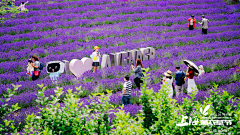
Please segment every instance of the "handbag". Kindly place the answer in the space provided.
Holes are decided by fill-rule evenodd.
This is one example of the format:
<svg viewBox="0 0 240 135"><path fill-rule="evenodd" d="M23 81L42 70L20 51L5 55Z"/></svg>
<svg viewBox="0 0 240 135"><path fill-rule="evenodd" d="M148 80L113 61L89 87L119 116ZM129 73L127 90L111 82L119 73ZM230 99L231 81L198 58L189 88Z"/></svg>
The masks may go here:
<svg viewBox="0 0 240 135"><path fill-rule="evenodd" d="M34 76L39 76L39 71L34 71Z"/></svg>
<svg viewBox="0 0 240 135"><path fill-rule="evenodd" d="M174 82L172 84L173 91L175 91Z"/></svg>

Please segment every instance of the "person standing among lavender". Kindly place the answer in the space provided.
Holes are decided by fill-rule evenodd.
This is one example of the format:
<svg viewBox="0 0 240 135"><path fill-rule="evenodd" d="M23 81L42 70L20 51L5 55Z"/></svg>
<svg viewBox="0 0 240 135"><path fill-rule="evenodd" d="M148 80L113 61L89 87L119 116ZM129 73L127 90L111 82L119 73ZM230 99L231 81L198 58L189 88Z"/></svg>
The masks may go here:
<svg viewBox="0 0 240 135"><path fill-rule="evenodd" d="M94 52L89 56L92 58L93 62L92 66L95 67L93 69L93 73L97 72L96 71L96 69L97 71L100 64L100 60L101 56L99 52L99 48L100 47L96 46L94 48Z"/></svg>
<svg viewBox="0 0 240 135"><path fill-rule="evenodd" d="M194 76L195 72L192 65L188 65L187 69L186 74L188 77L188 84L187 93L191 93L193 90L197 89L196 86L194 79ZM198 75L198 73L195 74Z"/></svg>
<svg viewBox="0 0 240 135"><path fill-rule="evenodd" d="M163 85L165 82L166 85L169 89L169 93L168 97L171 98L173 97L173 81L172 72L169 70L163 74L166 76L163 78Z"/></svg>
<svg viewBox="0 0 240 135"><path fill-rule="evenodd" d="M25 5L30 1L25 2L27 3L22 2L20 6L19 5L20 11L22 11L26 10Z"/></svg>
<svg viewBox="0 0 240 135"><path fill-rule="evenodd" d="M34 81L38 79L40 75L41 72L40 67L40 63L38 57L34 55L33 57L32 55L32 61L33 61L32 65L34 68L34 72L32 76L32 80Z"/></svg>
<svg viewBox="0 0 240 135"><path fill-rule="evenodd" d="M175 88L176 92L176 97L177 97L181 94L183 93L183 89L182 85L186 82L184 81L185 75L185 73L184 72L180 70L180 66L178 66L176 67L177 73L176 71L175 77L176 83L174 84L176 84Z"/></svg>
<svg viewBox="0 0 240 135"><path fill-rule="evenodd" d="M209 21L210 20L206 19L204 15L202 15L202 22L197 22L202 25L202 34L207 34L208 25Z"/></svg>
<svg viewBox="0 0 240 135"><path fill-rule="evenodd" d="M131 96L132 83L129 79L129 77L127 74L124 78L124 82L125 80L123 87L123 91L122 96L123 94L122 101L125 106L126 105L131 104L131 100L130 102Z"/></svg>
<svg viewBox="0 0 240 135"><path fill-rule="evenodd" d="M142 68L143 68L142 61L139 59L137 59L136 62L136 68L134 65L130 65L132 66L132 70L133 70L135 74L134 75L134 81L138 89L140 89L140 83L142 83L144 82L140 79L143 77Z"/></svg>
<svg viewBox="0 0 240 135"><path fill-rule="evenodd" d="M195 21L194 15L191 15L191 18L188 19L189 23L188 25L189 29L189 30L193 30L195 28L195 24L196 20Z"/></svg>

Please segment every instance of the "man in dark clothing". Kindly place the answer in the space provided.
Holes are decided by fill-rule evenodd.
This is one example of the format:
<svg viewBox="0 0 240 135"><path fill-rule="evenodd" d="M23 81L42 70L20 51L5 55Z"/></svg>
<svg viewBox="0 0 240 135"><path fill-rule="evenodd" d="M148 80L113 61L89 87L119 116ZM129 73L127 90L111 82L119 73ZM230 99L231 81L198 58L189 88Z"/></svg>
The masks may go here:
<svg viewBox="0 0 240 135"><path fill-rule="evenodd" d="M185 73L182 71L181 71L179 66L177 66L176 69L177 71L175 75L176 84L175 88L176 92L176 97L183 93L183 86L182 88L183 82L183 78L185 77Z"/></svg>

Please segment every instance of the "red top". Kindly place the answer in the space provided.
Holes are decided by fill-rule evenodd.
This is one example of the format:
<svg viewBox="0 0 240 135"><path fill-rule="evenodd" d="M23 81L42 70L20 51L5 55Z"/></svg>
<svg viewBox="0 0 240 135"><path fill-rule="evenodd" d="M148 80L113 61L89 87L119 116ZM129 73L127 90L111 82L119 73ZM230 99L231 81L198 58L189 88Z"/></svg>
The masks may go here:
<svg viewBox="0 0 240 135"><path fill-rule="evenodd" d="M192 70L188 72L189 74L188 78L191 79L193 79L194 74L193 70Z"/></svg>
<svg viewBox="0 0 240 135"><path fill-rule="evenodd" d="M193 18L193 28L195 28L195 22L196 22L195 18ZM188 26L189 28L190 22L192 18L189 18L188 20L189 22Z"/></svg>

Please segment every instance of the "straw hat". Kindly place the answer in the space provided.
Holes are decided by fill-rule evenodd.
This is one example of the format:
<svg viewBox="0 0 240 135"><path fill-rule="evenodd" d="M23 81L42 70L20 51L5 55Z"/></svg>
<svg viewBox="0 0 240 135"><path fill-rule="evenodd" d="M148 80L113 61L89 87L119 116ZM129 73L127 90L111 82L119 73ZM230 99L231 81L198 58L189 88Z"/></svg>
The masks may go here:
<svg viewBox="0 0 240 135"><path fill-rule="evenodd" d="M163 74L166 76L172 76L172 72L169 70Z"/></svg>
<svg viewBox="0 0 240 135"><path fill-rule="evenodd" d="M203 65L200 65L199 68L203 69Z"/></svg>
<svg viewBox="0 0 240 135"><path fill-rule="evenodd" d="M99 49L99 48L100 47L96 46L95 45L94 50Z"/></svg>

